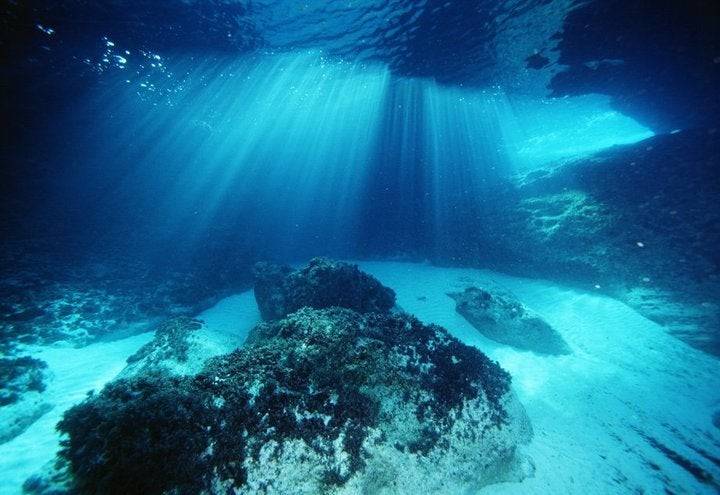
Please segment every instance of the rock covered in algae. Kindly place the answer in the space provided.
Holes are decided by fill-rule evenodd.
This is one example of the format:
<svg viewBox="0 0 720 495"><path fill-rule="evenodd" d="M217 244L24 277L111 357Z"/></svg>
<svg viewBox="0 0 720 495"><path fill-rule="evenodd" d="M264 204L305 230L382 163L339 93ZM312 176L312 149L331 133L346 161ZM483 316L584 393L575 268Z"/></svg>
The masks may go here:
<svg viewBox="0 0 720 495"><path fill-rule="evenodd" d="M490 291L474 287L468 287L463 292L447 294L456 301L456 311L461 315L485 336L500 343L522 349L544 354L567 354L571 351L560 335L546 322L538 315L518 301L509 293L497 291Z"/></svg>
<svg viewBox="0 0 720 495"><path fill-rule="evenodd" d="M258 262L255 267L255 295L263 320L279 319L303 307L310 307L319 309L331 307L343 307L362 313L374 312L386 313L395 305L395 294L393 290L384 286L375 278L361 271L356 265L315 257L307 266L295 271L291 267Z"/></svg>
<svg viewBox="0 0 720 495"><path fill-rule="evenodd" d="M58 427L67 436L60 454L68 463L73 482L71 489L83 493L240 493L317 494L466 492L493 482L526 476L528 464L516 450L532 436L525 412L510 389L510 376L478 350L460 343L441 327L424 325L411 316L356 312L338 307L327 309L302 309L278 321L261 324L253 342L229 354L211 359L196 376L173 376L156 370L116 381L67 412Z"/></svg>
<svg viewBox="0 0 720 495"><path fill-rule="evenodd" d="M183 374L198 370L200 366L195 362L189 363L193 348L200 345L192 335L203 326L203 321L185 316L176 316L162 322L156 327L153 339L144 345L135 353L127 359L128 366L122 371L122 377L162 367Z"/></svg>

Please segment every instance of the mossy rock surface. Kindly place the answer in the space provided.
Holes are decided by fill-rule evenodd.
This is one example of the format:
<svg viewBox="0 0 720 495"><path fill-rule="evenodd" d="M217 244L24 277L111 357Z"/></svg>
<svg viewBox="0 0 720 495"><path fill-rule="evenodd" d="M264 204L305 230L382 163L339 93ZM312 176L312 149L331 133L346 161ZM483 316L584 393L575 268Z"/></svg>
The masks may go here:
<svg viewBox="0 0 720 495"><path fill-rule="evenodd" d="M128 364L137 363L143 361L144 366L156 365L171 359L178 362L183 362L187 361L190 348L190 338L191 334L202 327L203 321L185 316L177 316L164 321L156 327L153 339L142 347L127 359Z"/></svg>
<svg viewBox="0 0 720 495"><path fill-rule="evenodd" d="M332 307L342 307L362 313L374 312L386 313L395 305L395 294L393 290L384 286L375 278L361 271L356 265L319 258L314 258L304 267L295 271L291 267L259 262L255 267L255 295L263 320L273 320L282 318L295 311L304 307L320 309Z"/></svg>
<svg viewBox="0 0 720 495"><path fill-rule="evenodd" d="M439 489L446 470L451 473L459 491L515 476L518 447L532 435L523 410L510 390L510 375L480 352L459 342L439 326L425 325L409 315L365 314L342 308L302 309L278 321L261 324L246 347L210 360L198 375L180 377L154 372L119 380L67 412L58 429L67 435L62 452L79 493L237 493L281 493L285 494L386 492L403 494L430 487Z"/></svg>

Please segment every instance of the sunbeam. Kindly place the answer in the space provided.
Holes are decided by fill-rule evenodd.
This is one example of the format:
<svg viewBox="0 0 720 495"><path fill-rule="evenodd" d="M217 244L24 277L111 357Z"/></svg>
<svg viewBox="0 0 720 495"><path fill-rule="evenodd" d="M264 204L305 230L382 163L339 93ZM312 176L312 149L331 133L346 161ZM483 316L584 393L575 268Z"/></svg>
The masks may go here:
<svg viewBox="0 0 720 495"><path fill-rule="evenodd" d="M607 108L607 100L596 98L528 102L495 88L485 90L443 86L432 80L391 76L388 68L378 64L350 63L310 51L249 57L218 57L182 56L163 58L162 69L139 74L133 82L124 77L101 87L88 100L86 114L99 107L111 109L108 118L94 127L85 150L105 184L99 191L112 191L115 204L130 204L143 220L132 225L147 223L154 235L176 240L180 231L186 247L201 243L210 229L243 232L285 256L303 249L351 253L355 245L375 236L380 244L402 250L405 237L437 250L468 229L480 233L488 196L509 176L561 158L574 157L620 142L629 142L649 135L646 129ZM101 165L118 161L136 164L116 174ZM160 192L146 194L161 182ZM543 122L557 123L549 130Z"/></svg>

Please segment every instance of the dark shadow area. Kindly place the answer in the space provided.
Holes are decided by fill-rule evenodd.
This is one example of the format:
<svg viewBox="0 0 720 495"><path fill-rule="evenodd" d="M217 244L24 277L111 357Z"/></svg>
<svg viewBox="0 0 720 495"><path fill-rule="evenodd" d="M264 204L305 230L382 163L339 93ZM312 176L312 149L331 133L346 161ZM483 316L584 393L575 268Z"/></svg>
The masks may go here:
<svg viewBox="0 0 720 495"><path fill-rule="evenodd" d="M710 0L662 0L649 2L641 0L610 0L583 3L566 17L558 48L560 52L559 63L570 67L553 77L551 88L555 96L597 93L611 95L614 108L658 132L668 132L674 129L717 125L720 106L720 3Z"/></svg>

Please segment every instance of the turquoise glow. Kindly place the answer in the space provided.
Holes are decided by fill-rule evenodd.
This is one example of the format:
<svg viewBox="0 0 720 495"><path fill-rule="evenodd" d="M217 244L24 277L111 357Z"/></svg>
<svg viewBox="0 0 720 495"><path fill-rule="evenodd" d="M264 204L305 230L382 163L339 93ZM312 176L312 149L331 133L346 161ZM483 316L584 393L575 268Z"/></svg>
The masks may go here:
<svg viewBox="0 0 720 495"><path fill-rule="evenodd" d="M654 133L634 120L610 108L609 98L602 95L587 95L579 97L537 100L522 98L514 98L508 102L508 108L514 117L515 126L513 135L509 142L516 163L522 168L532 168L553 161L586 156L603 149L616 145L629 144L652 137Z"/></svg>

